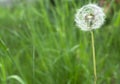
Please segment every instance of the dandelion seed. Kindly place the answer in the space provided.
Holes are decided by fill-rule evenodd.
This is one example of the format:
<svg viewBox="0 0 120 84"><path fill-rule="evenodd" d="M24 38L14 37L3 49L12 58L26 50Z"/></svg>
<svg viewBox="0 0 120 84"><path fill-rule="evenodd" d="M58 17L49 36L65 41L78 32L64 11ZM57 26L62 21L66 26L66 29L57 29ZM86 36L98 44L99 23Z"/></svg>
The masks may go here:
<svg viewBox="0 0 120 84"><path fill-rule="evenodd" d="M82 28L80 29L86 31L90 31L90 30L99 28L103 25L105 17L105 15L102 8L94 4L89 4L82 7L83 8L78 9L76 14L75 15L75 19L76 25L80 28Z"/></svg>

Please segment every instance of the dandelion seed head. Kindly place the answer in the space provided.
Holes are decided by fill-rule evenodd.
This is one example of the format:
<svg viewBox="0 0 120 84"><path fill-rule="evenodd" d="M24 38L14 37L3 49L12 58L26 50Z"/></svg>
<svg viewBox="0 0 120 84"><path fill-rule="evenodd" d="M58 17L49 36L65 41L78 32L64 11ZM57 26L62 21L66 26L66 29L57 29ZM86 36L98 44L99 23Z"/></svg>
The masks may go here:
<svg viewBox="0 0 120 84"><path fill-rule="evenodd" d="M93 29L97 29L100 28L103 24L104 23L105 15L102 8L98 6L95 4L89 4L82 7L83 8L78 9L76 14L75 15L75 19L76 25L80 28L82 29L80 30L89 31Z"/></svg>

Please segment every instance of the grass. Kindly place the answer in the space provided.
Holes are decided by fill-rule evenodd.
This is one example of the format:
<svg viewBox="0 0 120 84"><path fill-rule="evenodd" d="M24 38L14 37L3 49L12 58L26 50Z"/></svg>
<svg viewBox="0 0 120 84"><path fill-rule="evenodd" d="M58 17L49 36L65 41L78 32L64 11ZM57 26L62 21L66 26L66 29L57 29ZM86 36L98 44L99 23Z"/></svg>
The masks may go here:
<svg viewBox="0 0 120 84"><path fill-rule="evenodd" d="M40 0L36 3L26 4L27 3L20 4L14 8L0 8L0 38L0 84L34 84L49 84L93 84L94 75L93 74L92 54L91 45L91 38L89 32L84 32L77 28L74 22L74 14L76 13L76 9L80 8L83 5L88 3L87 0L79 2L75 2L74 0L68 1L70 0L55 0L55 6L48 0ZM119 27L120 19L120 10L118 9L119 5L112 1L111 7L115 13L108 12L106 22L99 30L94 31L97 66L97 75L98 77L97 84L120 84L120 62L119 64L120 56L120 41L119 37L120 25ZM33 80L33 73L35 78ZM34 60L33 58L34 55ZM33 65L34 62L34 67ZM34 73L33 72L34 69Z"/></svg>

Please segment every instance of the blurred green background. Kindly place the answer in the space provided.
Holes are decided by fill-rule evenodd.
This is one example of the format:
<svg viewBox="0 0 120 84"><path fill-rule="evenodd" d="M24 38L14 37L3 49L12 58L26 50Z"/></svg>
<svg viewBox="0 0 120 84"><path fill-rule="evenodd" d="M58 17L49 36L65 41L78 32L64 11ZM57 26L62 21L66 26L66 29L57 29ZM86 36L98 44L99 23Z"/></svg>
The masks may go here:
<svg viewBox="0 0 120 84"><path fill-rule="evenodd" d="M104 25L100 29L94 30L95 41L96 55L97 69L97 73L98 79L97 84L120 84L120 36L119 38L120 32L120 0L35 0L29 3L23 0L21 2L12 4L8 6L0 6L0 84L93 84L94 77L93 72L92 52L91 45L91 41L90 32L85 32L76 27L76 25L74 21L74 17L77 9L89 3L89 1L101 5L105 9L106 15L106 20Z"/></svg>

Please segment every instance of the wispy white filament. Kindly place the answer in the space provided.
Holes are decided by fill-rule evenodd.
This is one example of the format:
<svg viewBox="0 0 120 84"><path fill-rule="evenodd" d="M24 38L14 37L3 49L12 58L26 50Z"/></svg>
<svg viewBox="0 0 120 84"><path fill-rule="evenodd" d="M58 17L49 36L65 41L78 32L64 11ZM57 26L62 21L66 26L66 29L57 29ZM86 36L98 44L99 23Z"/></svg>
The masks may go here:
<svg viewBox="0 0 120 84"><path fill-rule="evenodd" d="M76 25L80 28L82 29L80 30L88 31L94 29L100 28L104 22L105 17L105 13L104 15L103 9L95 4L89 4L82 7L83 8L78 9L76 14L75 15L75 19Z"/></svg>

